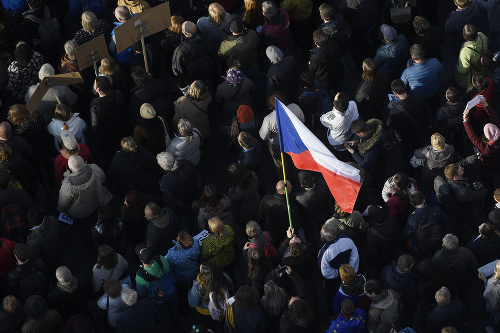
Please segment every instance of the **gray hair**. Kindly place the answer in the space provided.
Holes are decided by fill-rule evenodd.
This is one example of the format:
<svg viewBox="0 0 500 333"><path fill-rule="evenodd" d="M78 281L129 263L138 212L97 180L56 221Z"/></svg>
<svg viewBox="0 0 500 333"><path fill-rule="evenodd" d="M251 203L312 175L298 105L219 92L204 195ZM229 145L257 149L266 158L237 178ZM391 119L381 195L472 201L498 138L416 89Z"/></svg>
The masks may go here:
<svg viewBox="0 0 500 333"><path fill-rule="evenodd" d="M452 234L446 234L443 239L442 244L444 249L451 251L452 251L458 248L458 244L459 242L458 237L457 237Z"/></svg>
<svg viewBox="0 0 500 333"><path fill-rule="evenodd" d="M261 299L260 303L262 308L269 317L278 317L287 308L288 304L288 296L284 289L280 287L273 281L270 281L264 285L264 295Z"/></svg>
<svg viewBox="0 0 500 333"><path fill-rule="evenodd" d="M120 19L123 20L127 20L131 17L129 9L125 6L118 6L115 10L115 16Z"/></svg>
<svg viewBox="0 0 500 333"><path fill-rule="evenodd" d="M127 289L123 289L121 293L121 298L124 304L128 306L132 306L136 304L137 303L138 295L137 291L136 291L133 289L125 288Z"/></svg>
<svg viewBox="0 0 500 333"><path fill-rule="evenodd" d="M272 18L275 16L276 16L278 10L276 6L273 2L269 1L265 1L262 3L262 7L263 15L267 18Z"/></svg>
<svg viewBox="0 0 500 333"><path fill-rule="evenodd" d="M193 132L193 126L191 122L186 119L183 119L183 118L179 120L178 125L178 129L180 134L183 135L187 135L192 136Z"/></svg>
<svg viewBox="0 0 500 333"><path fill-rule="evenodd" d="M76 48L79 46L77 42L73 39L72 40L68 40L64 45L65 52L67 53L70 58L76 58Z"/></svg>
<svg viewBox="0 0 500 333"><path fill-rule="evenodd" d="M46 77L51 76L53 76L55 72L54 68L48 63L46 63L42 65L39 71L39 79L42 80Z"/></svg>
<svg viewBox="0 0 500 333"><path fill-rule="evenodd" d="M85 163L80 155L72 155L68 160L68 166L72 173L76 173L80 172L84 169L85 165Z"/></svg>
<svg viewBox="0 0 500 333"><path fill-rule="evenodd" d="M450 303L451 297L450 293L447 287L444 286L436 292L435 295L436 302L437 304L442 306L447 305Z"/></svg>
<svg viewBox="0 0 500 333"><path fill-rule="evenodd" d="M72 277L72 274L70 270L65 266L61 266L56 269L56 277L58 281L62 283L70 281Z"/></svg>

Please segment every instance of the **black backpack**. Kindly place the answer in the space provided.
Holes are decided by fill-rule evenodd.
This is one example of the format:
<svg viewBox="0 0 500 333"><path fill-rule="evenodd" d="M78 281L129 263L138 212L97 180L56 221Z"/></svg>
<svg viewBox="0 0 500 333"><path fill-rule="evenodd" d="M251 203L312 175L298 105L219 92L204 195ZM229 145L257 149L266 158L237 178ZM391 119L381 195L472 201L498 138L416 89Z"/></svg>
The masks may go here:
<svg viewBox="0 0 500 333"><path fill-rule="evenodd" d="M50 10L48 6L44 6L44 18L43 20L33 15L26 15L25 19L26 18L38 24L39 24L40 47L45 50L56 47L60 39L60 30L59 32L60 25L58 19L50 17Z"/></svg>
<svg viewBox="0 0 500 333"><path fill-rule="evenodd" d="M2 235L6 238L17 242L23 239L27 236L28 232L28 224L27 220L26 213L23 208L13 202L17 202L15 196L12 203L6 205L2 208L0 217L1 229Z"/></svg>
<svg viewBox="0 0 500 333"><path fill-rule="evenodd" d="M44 273L36 269L36 267L32 267L30 271L24 273L24 275L20 282L20 286L21 294L24 301L30 296L35 295L45 296L46 294L48 284L47 279Z"/></svg>
<svg viewBox="0 0 500 333"><path fill-rule="evenodd" d="M420 253L434 253L441 248L442 241L440 229L438 223L434 210L431 206L428 218L424 218L415 212L413 212L414 217L417 219L418 223L416 233L417 243L417 247Z"/></svg>
<svg viewBox="0 0 500 333"><path fill-rule="evenodd" d="M458 204L454 198L450 188L446 180L441 176L437 176L434 180L434 190L438 198L442 208L449 217L453 216L459 212L461 208Z"/></svg>
<svg viewBox="0 0 500 333"><path fill-rule="evenodd" d="M335 28L325 26L320 29L326 34L329 39L333 39L337 42L344 52L350 48L351 42L351 33L350 29L343 24L340 19L337 19L338 23Z"/></svg>

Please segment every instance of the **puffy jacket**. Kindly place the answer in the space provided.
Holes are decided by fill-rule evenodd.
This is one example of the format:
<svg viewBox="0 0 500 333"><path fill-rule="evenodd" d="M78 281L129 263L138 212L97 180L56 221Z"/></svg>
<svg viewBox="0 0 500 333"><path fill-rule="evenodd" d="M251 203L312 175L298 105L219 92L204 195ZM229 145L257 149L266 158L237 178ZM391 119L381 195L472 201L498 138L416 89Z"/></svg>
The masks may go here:
<svg viewBox="0 0 500 333"><path fill-rule="evenodd" d="M185 82L191 82L198 79L209 78L209 73L190 73L189 67L195 59L199 59L205 55L210 55L210 49L206 40L200 35L195 36L191 37L182 36L180 45L174 51L172 59L172 70L174 75L178 77L182 77Z"/></svg>
<svg viewBox="0 0 500 333"><path fill-rule="evenodd" d="M68 127L68 130L73 134L78 142L86 143L85 136L84 138L83 132L85 132L87 128L87 124L84 120L79 117L79 113L74 113L69 120L65 122L60 120L54 119L48 124L47 129L50 134L54 136L55 146L57 151L59 151L59 145L62 141L60 137L60 134L65 123Z"/></svg>
<svg viewBox="0 0 500 333"><path fill-rule="evenodd" d="M200 148L201 140L201 136L198 130L195 127L191 136L185 136L177 135L172 140L168 146L166 151L170 153L177 159L184 160L188 160L196 166L199 162L201 157Z"/></svg>
<svg viewBox="0 0 500 333"><path fill-rule="evenodd" d="M248 69L256 63L258 55L257 48L259 42L259 38L257 32L253 30L246 30L240 35L234 35L226 37L222 42L218 53L220 58L226 62L228 68L236 67L242 70Z"/></svg>
<svg viewBox="0 0 500 333"><path fill-rule="evenodd" d="M478 71L475 69L478 63L479 64L481 56L481 52L488 50L490 42L488 38L482 32L478 32L478 36L475 41L465 41L461 49L459 56L457 65L455 71L455 80L458 85L465 89L472 84L472 76Z"/></svg>
<svg viewBox="0 0 500 333"><path fill-rule="evenodd" d="M235 235L233 229L228 225L224 225L225 231L222 236L218 236L214 234L210 233L205 239L203 239L200 251L200 259L203 261L207 261L211 263L220 268L223 268L229 265L233 260L235 256L235 252L233 244Z"/></svg>
<svg viewBox="0 0 500 333"><path fill-rule="evenodd" d="M168 260L164 256L160 255L161 256L155 256L149 267L143 267L139 268L135 278L136 284L136 289L140 297L145 297L149 296L148 294L151 287L151 282L147 281L140 275L139 271L142 270L146 271L148 274L158 278L159 280L162 276L164 270L167 274L170 273L170 266ZM163 271L160 266L157 262L158 258L160 260L163 266Z"/></svg>
<svg viewBox="0 0 500 333"><path fill-rule="evenodd" d="M179 244L177 244L168 250L166 257L172 269L174 277L177 283L184 284L191 283L196 277L199 272L199 263L200 247L199 243L196 239L193 245L187 249L182 248Z"/></svg>

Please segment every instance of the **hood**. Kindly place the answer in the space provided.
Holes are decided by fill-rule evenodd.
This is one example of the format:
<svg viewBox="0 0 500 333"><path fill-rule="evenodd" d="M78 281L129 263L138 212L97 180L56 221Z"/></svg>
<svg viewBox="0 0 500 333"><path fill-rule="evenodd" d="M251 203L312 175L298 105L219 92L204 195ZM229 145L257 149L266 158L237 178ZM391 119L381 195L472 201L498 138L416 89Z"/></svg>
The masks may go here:
<svg viewBox="0 0 500 333"><path fill-rule="evenodd" d="M77 174L73 173L68 169L64 174L63 185L66 181L71 186L75 187L78 190L84 190L88 188L93 182L95 176L90 165L85 165L85 169Z"/></svg>
<svg viewBox="0 0 500 333"><path fill-rule="evenodd" d="M364 276L360 274L356 278L351 284L347 284L341 283L341 292L348 296L354 297L356 296L363 295L364 293L364 284L366 280Z"/></svg>
<svg viewBox="0 0 500 333"><path fill-rule="evenodd" d="M64 283L58 282L57 285L58 289L66 293L71 293L76 291L78 286L77 278L74 276L72 276L71 280L68 282Z"/></svg>
<svg viewBox="0 0 500 333"><path fill-rule="evenodd" d="M277 14L274 18L265 20L265 24L269 25L269 27L265 27L271 31L277 31L283 29L288 29L289 25L289 16L287 12L283 9L279 7Z"/></svg>
<svg viewBox="0 0 500 333"><path fill-rule="evenodd" d="M358 149L360 153L364 153L373 147L382 137L384 133L383 130L383 122L377 119L371 119L366 122L372 128L372 132L369 138L362 138L362 139L358 147Z"/></svg>
<svg viewBox="0 0 500 333"><path fill-rule="evenodd" d="M454 147L447 144L446 144L443 150L436 150L436 149L432 147L432 151L433 159L437 162L441 162L449 160L455 152Z"/></svg>
<svg viewBox="0 0 500 333"><path fill-rule="evenodd" d="M384 293L377 299L379 300L372 299L372 307L380 309L384 309L384 310L388 308L396 301L394 296L392 292L389 290L384 290Z"/></svg>
<svg viewBox="0 0 500 333"><path fill-rule="evenodd" d="M167 227L169 224L169 215L167 212L163 212L163 215L156 218L150 221L153 223L154 227L155 226L162 229Z"/></svg>
<svg viewBox="0 0 500 333"><path fill-rule="evenodd" d="M146 272L158 278L160 278L162 275L162 270L160 266L156 261L157 260L153 260L151 266L147 267L145 267Z"/></svg>

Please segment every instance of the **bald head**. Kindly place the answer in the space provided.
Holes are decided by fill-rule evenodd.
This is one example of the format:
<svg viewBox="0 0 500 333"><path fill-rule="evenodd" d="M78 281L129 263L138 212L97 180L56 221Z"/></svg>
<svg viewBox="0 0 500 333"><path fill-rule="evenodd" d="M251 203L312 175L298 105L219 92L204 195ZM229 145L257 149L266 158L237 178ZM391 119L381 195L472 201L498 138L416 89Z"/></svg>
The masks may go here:
<svg viewBox="0 0 500 333"><path fill-rule="evenodd" d="M65 266L61 266L56 269L56 277L58 281L62 283L70 281L72 276L71 271Z"/></svg>
<svg viewBox="0 0 500 333"><path fill-rule="evenodd" d="M276 192L280 194L285 194L285 182L282 180L281 180L277 183L276 188ZM292 184L291 186L290 182L287 182L288 188L288 193L290 193L292 189Z"/></svg>
<svg viewBox="0 0 500 333"><path fill-rule="evenodd" d="M182 30L183 34L187 37L191 37L195 35L197 31L197 27L196 24L190 21L185 21L182 25Z"/></svg>
<svg viewBox="0 0 500 333"><path fill-rule="evenodd" d="M8 121L3 121L5 122L0 123L0 140L7 140L10 138L11 134L11 126Z"/></svg>
<svg viewBox="0 0 500 333"><path fill-rule="evenodd" d="M129 9L125 6L119 6L114 10L115 17L118 21L123 22L127 21L131 17Z"/></svg>

